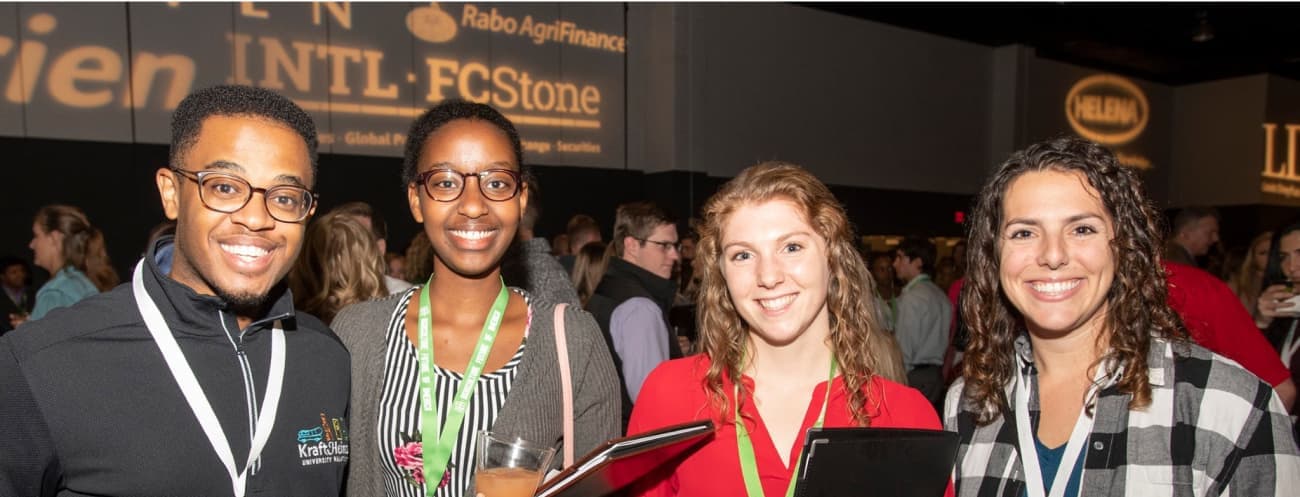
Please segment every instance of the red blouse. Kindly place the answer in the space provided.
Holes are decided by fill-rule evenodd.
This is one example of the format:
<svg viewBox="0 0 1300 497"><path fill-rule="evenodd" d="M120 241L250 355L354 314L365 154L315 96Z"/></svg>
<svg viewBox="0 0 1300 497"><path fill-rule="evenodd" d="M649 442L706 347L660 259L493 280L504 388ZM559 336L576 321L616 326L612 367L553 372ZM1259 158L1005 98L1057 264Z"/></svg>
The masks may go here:
<svg viewBox="0 0 1300 497"><path fill-rule="evenodd" d="M632 413L628 433L637 434L670 425L705 419L719 419L711 404L702 382L711 362L703 355L663 362L646 378ZM689 454L676 466L667 467L634 490L633 495L649 497L692 496L708 497L727 496L744 497L746 492L740 466L734 424L724 423L709 440ZM931 429L943 429L931 404L916 390L876 376L870 388L872 394L867 409L875 413L871 418L871 426ZM794 469L785 466L751 399L740 408L753 440L759 476L767 497L784 497ZM833 379L824 427L854 427L841 377ZM812 392L800 432L804 432L813 426L820 411L827 383L822 381ZM805 439L800 435L788 449L788 461L796 461ZM734 386L724 379L723 389L730 397ZM752 379L744 376L742 381L752 387ZM946 495L952 497L951 484ZM877 398L880 406L872 406Z"/></svg>

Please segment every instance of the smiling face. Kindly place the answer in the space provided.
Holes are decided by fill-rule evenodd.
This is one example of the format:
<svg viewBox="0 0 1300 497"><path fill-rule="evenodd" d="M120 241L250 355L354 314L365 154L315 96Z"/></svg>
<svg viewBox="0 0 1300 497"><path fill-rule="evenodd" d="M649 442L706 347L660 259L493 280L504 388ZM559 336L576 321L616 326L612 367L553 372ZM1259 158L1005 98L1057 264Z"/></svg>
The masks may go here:
<svg viewBox="0 0 1300 497"><path fill-rule="evenodd" d="M802 210L795 203L782 199L775 199L760 203L743 205L730 214L722 226L720 237L722 273L733 305L754 334L769 344L786 345L804 337L814 340L825 340L829 335L829 315L826 301L831 275L826 241L809 225Z"/></svg>
<svg viewBox="0 0 1300 497"><path fill-rule="evenodd" d="M502 201L487 200L481 193L479 177L463 179L463 190L456 200L444 202L431 199L421 185L408 185L408 201L415 221L422 223L437 256L434 260L434 275L440 275L447 271L468 278L493 277L499 270L499 263L513 239L527 201L527 189L522 187L519 193L512 198ZM461 119L448 123L429 134L422 147L417 167L417 174L434 169L450 169L462 173L473 173L491 169L507 169L518 172L520 168L507 135L494 125L486 121Z"/></svg>
<svg viewBox="0 0 1300 497"><path fill-rule="evenodd" d="M197 182L161 168L156 177L166 216L177 221L174 258L171 277L201 294L218 296L238 307L259 307L276 284L285 276L301 248L306 222L289 223L277 221L268 213L263 193L254 193L243 209L227 214L207 208L201 201ZM175 167L193 172L214 171L242 178L256 188L290 185L309 188L314 180L308 148L302 137L287 126L259 117L214 115L205 119L196 140Z"/></svg>
<svg viewBox="0 0 1300 497"><path fill-rule="evenodd" d="M1113 236L1113 222L1098 194L1079 173L1048 170L1024 173L1009 184L1003 203L1003 223L998 234L999 272L1002 290L1023 317L1030 332L1039 337L1061 337L1082 329L1097 332L1104 319L1107 295L1114 277L1115 262L1110 243Z"/></svg>

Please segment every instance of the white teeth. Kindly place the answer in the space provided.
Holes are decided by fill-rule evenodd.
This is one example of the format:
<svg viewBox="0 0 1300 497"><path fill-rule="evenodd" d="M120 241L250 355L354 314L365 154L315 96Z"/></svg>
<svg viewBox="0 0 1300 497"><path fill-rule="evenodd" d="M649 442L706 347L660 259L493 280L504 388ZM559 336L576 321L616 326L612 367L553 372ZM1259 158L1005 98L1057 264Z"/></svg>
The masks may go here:
<svg viewBox="0 0 1300 497"><path fill-rule="evenodd" d="M487 237L493 234L495 230L479 231L455 230L451 230L451 233L455 236L471 240L479 240Z"/></svg>
<svg viewBox="0 0 1300 497"><path fill-rule="evenodd" d="M1076 287L1082 283L1082 280L1071 280L1069 281L1061 281L1041 283L1035 283L1031 285L1034 290L1041 293L1052 294L1060 294L1068 291Z"/></svg>
<svg viewBox="0 0 1300 497"><path fill-rule="evenodd" d="M797 295L795 294L785 296L773 299L760 299L756 301L763 307L768 310L778 310L783 308L791 303Z"/></svg>
<svg viewBox="0 0 1300 497"><path fill-rule="evenodd" d="M266 255L269 251L260 247L249 245L238 245L220 244L220 247L227 252L239 256L247 258L257 258Z"/></svg>

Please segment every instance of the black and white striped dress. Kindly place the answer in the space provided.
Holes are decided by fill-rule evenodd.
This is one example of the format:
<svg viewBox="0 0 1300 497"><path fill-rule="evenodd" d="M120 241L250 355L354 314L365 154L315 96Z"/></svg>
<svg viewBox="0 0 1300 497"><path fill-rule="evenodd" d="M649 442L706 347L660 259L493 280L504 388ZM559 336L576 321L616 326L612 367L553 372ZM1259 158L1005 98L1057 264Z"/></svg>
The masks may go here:
<svg viewBox="0 0 1300 497"><path fill-rule="evenodd" d="M424 497L424 486L416 482L408 459L407 469L401 466L395 451L421 440L416 436L421 427L417 349L408 339L404 328L406 309L418 299L418 286L407 291L395 309L386 331L384 377L377 425L380 456L384 470L385 495L391 497ZM461 497L472 482L476 436L479 431L490 429L507 398L525 350L528 328L531 324L532 310L529 304L525 338L511 359L501 369L481 374L448 465L448 483L437 491L437 497ZM446 421L447 409L461 383L463 375L435 366L435 388L440 426ZM428 435L431 444L436 433ZM440 482L425 482L436 485Z"/></svg>

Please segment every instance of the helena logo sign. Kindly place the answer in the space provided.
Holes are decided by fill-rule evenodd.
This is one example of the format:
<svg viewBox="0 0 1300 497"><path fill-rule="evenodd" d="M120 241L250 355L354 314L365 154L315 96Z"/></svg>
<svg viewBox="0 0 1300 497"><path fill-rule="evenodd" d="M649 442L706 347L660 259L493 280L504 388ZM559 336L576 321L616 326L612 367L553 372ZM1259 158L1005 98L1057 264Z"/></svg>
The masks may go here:
<svg viewBox="0 0 1300 497"><path fill-rule="evenodd" d="M1129 80L1118 76L1102 74L1080 79L1071 89L1066 97L1065 111L1068 122L1079 136L1103 145L1120 145L1128 143L1139 137L1148 124L1150 112L1148 100L1140 88Z"/></svg>

